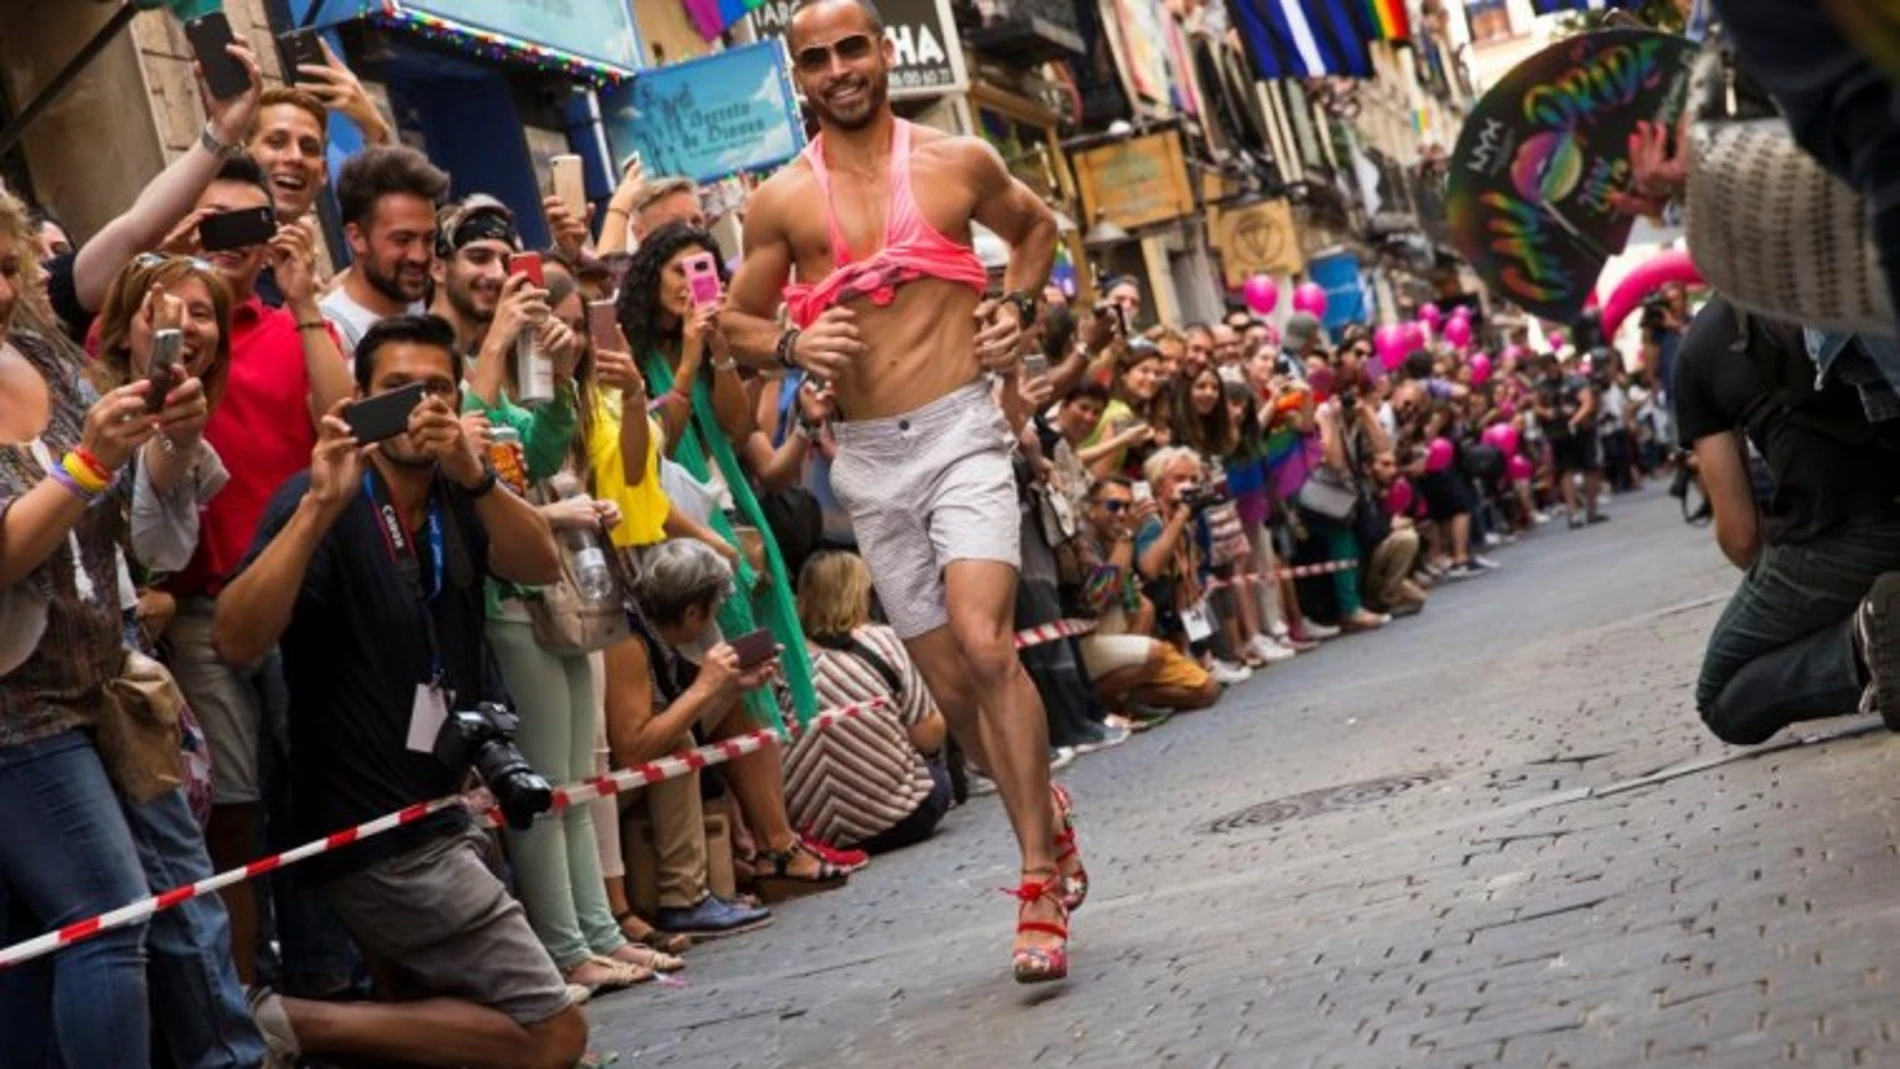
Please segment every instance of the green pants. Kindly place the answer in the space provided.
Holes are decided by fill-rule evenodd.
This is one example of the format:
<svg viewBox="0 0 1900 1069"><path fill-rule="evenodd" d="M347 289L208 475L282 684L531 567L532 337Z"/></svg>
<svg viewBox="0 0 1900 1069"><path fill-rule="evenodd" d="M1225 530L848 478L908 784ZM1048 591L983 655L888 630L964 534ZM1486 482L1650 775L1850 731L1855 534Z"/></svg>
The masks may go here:
<svg viewBox="0 0 1900 1069"><path fill-rule="evenodd" d="M593 954L611 954L627 944L608 903L590 806L581 805L541 818L527 831L506 830L505 841L515 869L520 896L533 929L562 971L574 967ZM517 745L534 769L556 786L594 775L596 696L587 656L561 656L540 647L528 623L489 619L486 630L520 720Z"/></svg>

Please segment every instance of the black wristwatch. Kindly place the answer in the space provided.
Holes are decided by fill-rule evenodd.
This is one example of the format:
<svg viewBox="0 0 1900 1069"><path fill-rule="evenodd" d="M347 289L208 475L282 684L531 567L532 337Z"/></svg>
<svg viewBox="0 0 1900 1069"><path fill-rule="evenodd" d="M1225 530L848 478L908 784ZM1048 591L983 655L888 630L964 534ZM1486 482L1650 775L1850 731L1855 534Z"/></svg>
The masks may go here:
<svg viewBox="0 0 1900 1069"><path fill-rule="evenodd" d="M1019 313L1021 325L1026 329L1036 321L1042 303L1039 297L1020 290L1013 290L1003 295L1002 300L1015 306Z"/></svg>
<svg viewBox="0 0 1900 1069"><path fill-rule="evenodd" d="M491 463L484 462L484 476L473 488L467 488L466 492L471 500L479 500L493 491L499 483L498 473Z"/></svg>

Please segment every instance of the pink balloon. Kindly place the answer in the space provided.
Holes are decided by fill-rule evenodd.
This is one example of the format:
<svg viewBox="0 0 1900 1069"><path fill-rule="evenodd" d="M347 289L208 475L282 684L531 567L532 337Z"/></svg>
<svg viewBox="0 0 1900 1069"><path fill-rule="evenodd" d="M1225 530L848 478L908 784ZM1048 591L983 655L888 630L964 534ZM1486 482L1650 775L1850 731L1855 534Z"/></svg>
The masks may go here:
<svg viewBox="0 0 1900 1069"><path fill-rule="evenodd" d="M1292 303L1295 311L1308 313L1320 319L1324 318L1328 302L1326 290L1318 284L1311 282L1303 282L1293 292Z"/></svg>
<svg viewBox="0 0 1900 1069"><path fill-rule="evenodd" d="M1448 439L1441 437L1432 440L1428 447L1425 467L1428 474L1445 470L1450 467L1454 456L1454 447Z"/></svg>
<svg viewBox="0 0 1900 1069"><path fill-rule="evenodd" d="M1443 326L1443 335L1446 341L1456 347L1462 348L1470 343L1472 336L1472 328L1469 320L1454 317Z"/></svg>
<svg viewBox="0 0 1900 1069"><path fill-rule="evenodd" d="M1270 315L1277 306L1280 293L1278 283L1271 277L1263 273L1253 275L1246 280L1244 287L1244 298L1250 309L1262 316Z"/></svg>
<svg viewBox="0 0 1900 1069"><path fill-rule="evenodd" d="M1565 345L1567 338L1566 334L1561 330L1554 330L1546 333L1547 339L1552 351L1561 349Z"/></svg>
<svg viewBox="0 0 1900 1069"><path fill-rule="evenodd" d="M1510 478L1515 481L1522 481L1530 479L1533 474L1533 469L1530 461L1521 455L1513 455L1508 458L1507 469Z"/></svg>
<svg viewBox="0 0 1900 1069"><path fill-rule="evenodd" d="M1471 306L1462 304L1455 307L1451 315L1451 319L1463 319L1469 321L1472 317Z"/></svg>
<svg viewBox="0 0 1900 1069"><path fill-rule="evenodd" d="M1407 353L1425 347L1428 341L1425 327L1417 321L1405 323L1402 329L1404 330Z"/></svg>
<svg viewBox="0 0 1900 1069"><path fill-rule="evenodd" d="M1481 353L1474 356L1470 362L1471 374L1471 385L1476 386L1482 386L1491 379L1493 369L1492 362L1488 355Z"/></svg>
<svg viewBox="0 0 1900 1069"><path fill-rule="evenodd" d="M1507 425L1500 423L1486 427L1481 436L1482 442L1504 450L1504 434L1507 429Z"/></svg>
<svg viewBox="0 0 1900 1069"><path fill-rule="evenodd" d="M1513 455L1518 454L1521 432L1515 424L1502 424L1503 432L1500 437L1500 447L1506 454Z"/></svg>
<svg viewBox="0 0 1900 1069"><path fill-rule="evenodd" d="M1393 515L1405 515L1413 500L1414 492L1409 480L1404 479L1397 479L1388 490L1386 497L1386 506Z"/></svg>
<svg viewBox="0 0 1900 1069"><path fill-rule="evenodd" d="M1388 324L1378 328L1374 336L1375 350L1383 367L1388 370L1396 370L1403 362L1410 350L1407 341L1405 328L1395 324Z"/></svg>
<svg viewBox="0 0 1900 1069"><path fill-rule="evenodd" d="M1442 320L1443 314L1436 304L1427 302L1418 308L1418 319L1430 325L1435 326Z"/></svg>
<svg viewBox="0 0 1900 1069"><path fill-rule="evenodd" d="M1676 249L1663 252L1640 265L1621 280L1603 303L1601 321L1605 336L1613 335L1627 316L1637 308L1645 297L1669 283L1701 284L1704 280L1685 249Z"/></svg>
<svg viewBox="0 0 1900 1069"><path fill-rule="evenodd" d="M1499 404L1498 409L1500 416L1507 420L1514 418L1516 412L1515 405L1507 401Z"/></svg>

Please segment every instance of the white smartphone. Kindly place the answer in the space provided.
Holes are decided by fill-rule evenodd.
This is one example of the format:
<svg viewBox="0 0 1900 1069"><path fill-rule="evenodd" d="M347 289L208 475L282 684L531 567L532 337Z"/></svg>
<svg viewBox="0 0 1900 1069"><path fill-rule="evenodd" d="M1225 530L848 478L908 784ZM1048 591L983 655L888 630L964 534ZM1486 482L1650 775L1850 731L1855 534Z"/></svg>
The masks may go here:
<svg viewBox="0 0 1900 1069"><path fill-rule="evenodd" d="M582 159L577 155L556 155L550 161L552 192L576 218L584 218L587 207Z"/></svg>
<svg viewBox="0 0 1900 1069"><path fill-rule="evenodd" d="M1132 484L1131 491L1133 500L1137 503L1150 502L1154 500L1154 493L1151 484L1146 481L1137 481Z"/></svg>

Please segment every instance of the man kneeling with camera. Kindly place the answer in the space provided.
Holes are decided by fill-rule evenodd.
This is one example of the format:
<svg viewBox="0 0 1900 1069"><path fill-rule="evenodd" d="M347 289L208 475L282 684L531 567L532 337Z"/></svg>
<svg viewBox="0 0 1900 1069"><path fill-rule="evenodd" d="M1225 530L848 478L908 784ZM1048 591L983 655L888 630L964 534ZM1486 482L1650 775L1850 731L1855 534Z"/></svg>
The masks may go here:
<svg viewBox="0 0 1900 1069"><path fill-rule="evenodd" d="M306 840L457 791L471 767L481 773L511 824L524 824L549 804L549 790L508 741L513 719L483 640L483 585L489 576L535 585L558 580L561 561L551 531L536 510L501 486L457 416L462 369L450 325L434 316L399 316L371 327L355 351L358 402L339 405L324 417L309 471L283 485L264 516L246 566L219 598L212 638L221 657L238 664L254 660L280 644L289 690L297 832ZM415 823L314 859L292 873L314 880L367 956L398 979L402 1006L348 1005L268 999L257 1011L276 1054L331 1053L434 1066L569 1067L585 1052L586 1024L523 911L484 862L485 840L464 809L454 806Z"/></svg>

